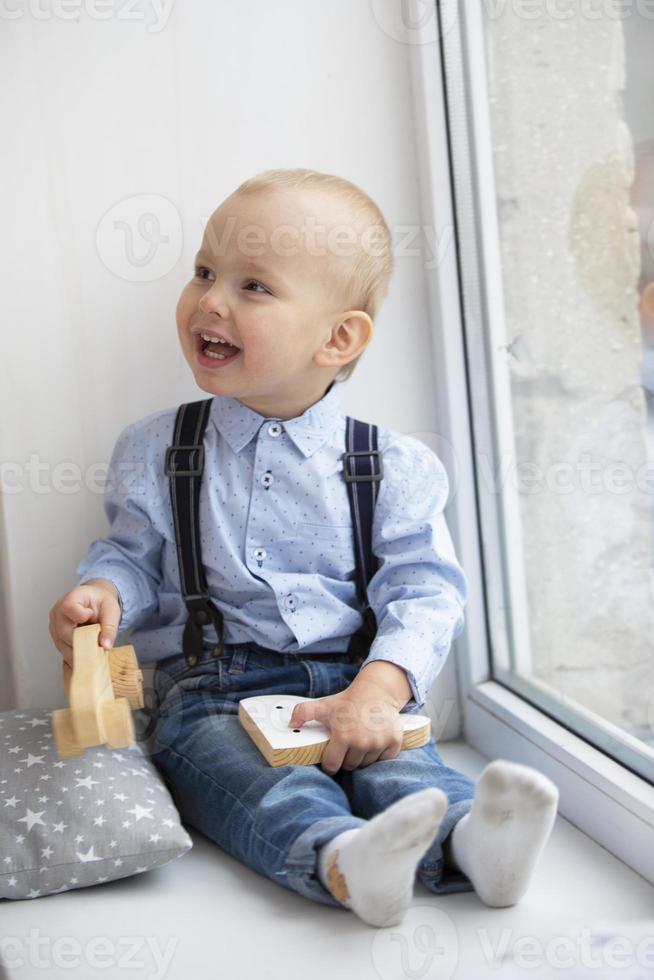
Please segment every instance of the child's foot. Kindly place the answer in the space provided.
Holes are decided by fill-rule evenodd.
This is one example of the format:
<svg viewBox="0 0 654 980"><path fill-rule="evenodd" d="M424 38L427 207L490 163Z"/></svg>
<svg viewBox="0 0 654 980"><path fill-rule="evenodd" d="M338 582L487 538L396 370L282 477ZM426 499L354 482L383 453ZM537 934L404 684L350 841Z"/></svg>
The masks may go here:
<svg viewBox="0 0 654 980"><path fill-rule="evenodd" d="M488 764L477 781L472 808L455 826L450 836L451 856L459 867L470 879L476 892L487 905L501 907L515 904L526 890L538 856L550 834L556 817L559 791L549 778L533 768L499 758Z"/></svg>
<svg viewBox="0 0 654 980"><path fill-rule="evenodd" d="M364 826L347 830L338 835L320 849L318 862L319 876L322 883L339 902L356 913L363 921L372 926L388 926L400 923L412 898L417 865L433 841L448 805L448 797L438 788L427 788L402 798L368 821Z"/></svg>

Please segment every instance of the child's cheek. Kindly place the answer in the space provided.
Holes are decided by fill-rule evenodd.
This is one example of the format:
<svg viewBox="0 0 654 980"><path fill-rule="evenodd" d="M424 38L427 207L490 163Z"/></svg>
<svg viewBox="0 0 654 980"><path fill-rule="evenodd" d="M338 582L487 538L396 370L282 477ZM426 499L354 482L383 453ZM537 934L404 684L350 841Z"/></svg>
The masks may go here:
<svg viewBox="0 0 654 980"><path fill-rule="evenodd" d="M197 304L196 304L193 293L194 293L192 284L188 284L182 291L179 298L176 309L176 317L178 326L180 329L186 326L193 310Z"/></svg>

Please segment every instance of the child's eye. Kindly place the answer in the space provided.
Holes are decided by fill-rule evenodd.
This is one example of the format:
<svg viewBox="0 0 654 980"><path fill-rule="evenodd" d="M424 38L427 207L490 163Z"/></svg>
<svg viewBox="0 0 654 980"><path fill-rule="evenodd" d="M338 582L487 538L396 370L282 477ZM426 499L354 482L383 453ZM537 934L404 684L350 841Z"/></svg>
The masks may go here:
<svg viewBox="0 0 654 980"><path fill-rule="evenodd" d="M251 285L259 286L264 292L268 292L268 291L262 284L255 280L251 280L247 282L245 287L246 289Z"/></svg>
<svg viewBox="0 0 654 980"><path fill-rule="evenodd" d="M195 278L203 279L205 278L201 273L207 273L211 274L209 270L205 267L199 266L195 266L194 272Z"/></svg>
<svg viewBox="0 0 654 980"><path fill-rule="evenodd" d="M213 275L210 270L202 266L196 266L194 269L194 277L203 281L207 281L207 275L212 276ZM248 280L246 283L244 288L248 291L259 291L257 290L252 290L248 287L255 286L265 293L269 292L261 283L255 280Z"/></svg>

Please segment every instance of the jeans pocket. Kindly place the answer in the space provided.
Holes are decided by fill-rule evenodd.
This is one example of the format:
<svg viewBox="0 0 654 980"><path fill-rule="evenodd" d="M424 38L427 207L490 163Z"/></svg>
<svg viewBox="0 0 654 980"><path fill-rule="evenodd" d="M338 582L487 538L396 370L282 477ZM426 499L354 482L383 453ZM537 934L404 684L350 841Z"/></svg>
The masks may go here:
<svg viewBox="0 0 654 980"><path fill-rule="evenodd" d="M197 693L205 693L222 692L226 687L223 673L226 659L223 657L188 668L178 674L162 678L157 684L156 689L159 696L159 711L165 710L170 711L187 696L192 696Z"/></svg>
<svg viewBox="0 0 654 980"><path fill-rule="evenodd" d="M305 667L300 663L283 664L280 659L276 662L270 661L262 663L260 654L249 656L246 661L239 664L238 669L233 671L225 670L225 690L235 700L249 697L286 694L304 696L307 692L309 677Z"/></svg>

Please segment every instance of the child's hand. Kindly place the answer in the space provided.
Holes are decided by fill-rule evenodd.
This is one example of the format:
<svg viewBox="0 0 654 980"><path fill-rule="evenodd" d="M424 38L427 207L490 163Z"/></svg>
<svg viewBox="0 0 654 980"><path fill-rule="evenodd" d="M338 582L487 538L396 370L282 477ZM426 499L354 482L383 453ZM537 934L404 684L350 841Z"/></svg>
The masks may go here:
<svg viewBox="0 0 654 980"><path fill-rule="evenodd" d="M397 703L385 688L369 680L364 680L362 671L346 690L330 696L297 704L293 710L289 724L289 728L300 728L304 722L316 720L329 727L330 739L321 757L321 765L324 771L333 774L341 768L348 770L366 766L376 761L395 758L401 750L403 740L404 726Z"/></svg>
<svg viewBox="0 0 654 980"><path fill-rule="evenodd" d="M72 633L75 628L81 625L101 623L100 644L106 648L111 648L117 632L121 614L116 588L109 580L95 579L73 589L59 598L52 607L49 618L49 631L55 645L69 666L73 667Z"/></svg>

